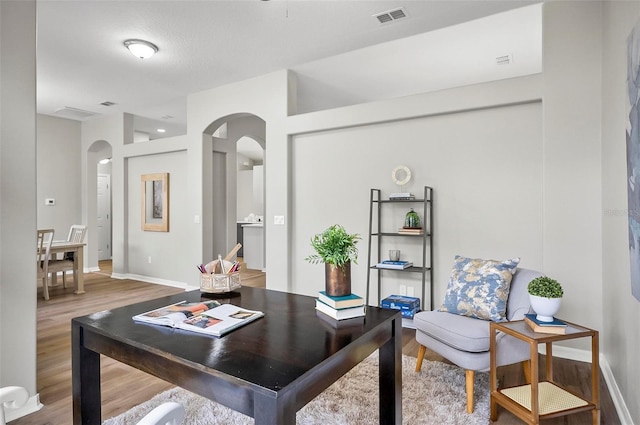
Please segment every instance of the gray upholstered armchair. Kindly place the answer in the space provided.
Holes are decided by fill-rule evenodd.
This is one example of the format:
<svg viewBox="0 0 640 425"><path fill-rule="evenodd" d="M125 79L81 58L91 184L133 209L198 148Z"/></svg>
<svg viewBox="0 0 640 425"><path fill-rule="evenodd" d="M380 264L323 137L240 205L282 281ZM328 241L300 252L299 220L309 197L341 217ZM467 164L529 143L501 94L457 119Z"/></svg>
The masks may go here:
<svg viewBox="0 0 640 425"><path fill-rule="evenodd" d="M488 371L490 364L489 348L490 340L489 321L440 311L424 311L417 313L414 317L414 324L416 328L416 340L420 345L416 367L416 371L420 371L427 347L446 358L466 371L467 413L473 413L474 371ZM543 274L536 271L518 268L514 274L510 286L506 316L509 321L524 319L524 314L529 313L530 307L527 286L530 281ZM497 367L520 362L526 362L529 358L529 345L512 337L499 333L496 342L499 347L497 361ZM529 369L525 367L525 375Z"/></svg>

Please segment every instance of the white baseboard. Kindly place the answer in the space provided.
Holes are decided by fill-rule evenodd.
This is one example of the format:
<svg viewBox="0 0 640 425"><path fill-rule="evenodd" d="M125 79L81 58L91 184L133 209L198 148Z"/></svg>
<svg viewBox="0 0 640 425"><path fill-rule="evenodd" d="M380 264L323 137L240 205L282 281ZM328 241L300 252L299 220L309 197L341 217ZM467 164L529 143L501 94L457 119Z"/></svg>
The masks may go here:
<svg viewBox="0 0 640 425"><path fill-rule="evenodd" d="M9 422L40 410L43 406L39 400L39 394L36 394L28 399L24 406L14 409L9 409L5 408L5 421Z"/></svg>
<svg viewBox="0 0 640 425"><path fill-rule="evenodd" d="M132 274L112 274L111 278L122 279L130 279L150 283L179 288L187 290L192 290L197 288L185 283L152 277L142 275Z"/></svg>
<svg viewBox="0 0 640 425"><path fill-rule="evenodd" d="M607 384L608 389L611 396L620 420L620 425L635 425L618 386L612 371L604 355L600 353L600 366L604 380Z"/></svg>
<svg viewBox="0 0 640 425"><path fill-rule="evenodd" d="M600 352L599 359L599 364L601 372L606 383L616 409L621 425L635 425L618 386L609 364L604 355ZM592 359L591 351L578 349L556 345L553 345L553 356L582 362L591 363ZM544 344L539 347L539 353L545 354Z"/></svg>
<svg viewBox="0 0 640 425"><path fill-rule="evenodd" d="M402 327L405 328L412 329L416 329L416 328L413 322L413 319L403 317L402 320Z"/></svg>

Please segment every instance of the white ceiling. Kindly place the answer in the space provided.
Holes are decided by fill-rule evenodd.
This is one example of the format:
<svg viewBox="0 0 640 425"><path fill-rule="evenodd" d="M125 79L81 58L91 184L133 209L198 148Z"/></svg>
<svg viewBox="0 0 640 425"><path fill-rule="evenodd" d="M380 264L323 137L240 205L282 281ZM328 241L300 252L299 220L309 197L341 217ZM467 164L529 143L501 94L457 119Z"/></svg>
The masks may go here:
<svg viewBox="0 0 640 425"><path fill-rule="evenodd" d="M40 114L68 117L55 112L66 106L102 115L128 111L136 116L136 128L156 138L155 129L161 126L168 130L163 137L184 133L186 126L186 95L282 69L293 69L299 76L299 113L526 74L540 72L541 42L540 6L521 8L539 1L507 1L353 0L347 1L325 0L184 0L160 1L38 0L37 69L37 105ZM147 60L136 59L122 44L129 37L151 41L159 47L159 53ZM372 15L402 6L409 17L381 25ZM495 66L495 56L513 54L513 63L508 66ZM509 10L513 11L463 25L458 24ZM115 102L110 108L99 104L106 101Z"/></svg>

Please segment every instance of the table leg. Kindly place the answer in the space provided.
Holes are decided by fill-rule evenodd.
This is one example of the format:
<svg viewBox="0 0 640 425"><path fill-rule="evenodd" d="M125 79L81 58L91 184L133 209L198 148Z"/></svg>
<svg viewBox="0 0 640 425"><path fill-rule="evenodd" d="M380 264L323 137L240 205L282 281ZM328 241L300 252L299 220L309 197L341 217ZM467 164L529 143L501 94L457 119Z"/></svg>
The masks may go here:
<svg viewBox="0 0 640 425"><path fill-rule="evenodd" d="M539 381L539 373L538 350L538 343L530 343L530 354L531 376L531 411L532 423L539 424L539 391L538 387Z"/></svg>
<svg viewBox="0 0 640 425"><path fill-rule="evenodd" d="M83 346L83 328L79 325L72 323L72 385L73 407L73 425L101 425L101 401L100 378L100 355L88 349Z"/></svg>
<svg viewBox="0 0 640 425"><path fill-rule="evenodd" d="M493 394L497 391L497 383L496 340L496 331L494 327L490 326L490 385L490 421L496 421L498 417L498 410L497 403Z"/></svg>
<svg viewBox="0 0 640 425"><path fill-rule="evenodd" d="M296 412L294 406L294 398L292 391L288 397L278 398L269 397L263 394L254 393L254 415L255 425L287 425L296 423Z"/></svg>
<svg viewBox="0 0 640 425"><path fill-rule="evenodd" d="M402 344L402 318L396 318L392 323L392 338L379 348L379 410L380 424L402 424Z"/></svg>
<svg viewBox="0 0 640 425"><path fill-rule="evenodd" d="M550 382L554 382L553 379L553 358L552 343L546 343L546 353L545 351L546 360L545 365L546 363L546 380Z"/></svg>
<svg viewBox="0 0 640 425"><path fill-rule="evenodd" d="M74 294L84 294L85 292L84 288L83 267L83 247L79 247L75 252L74 257L74 283L75 289Z"/></svg>
<svg viewBox="0 0 640 425"><path fill-rule="evenodd" d="M592 338L592 392L591 399L595 406L595 408L592 413L592 421L593 425L600 425L600 407L599 384L599 335L596 331Z"/></svg>

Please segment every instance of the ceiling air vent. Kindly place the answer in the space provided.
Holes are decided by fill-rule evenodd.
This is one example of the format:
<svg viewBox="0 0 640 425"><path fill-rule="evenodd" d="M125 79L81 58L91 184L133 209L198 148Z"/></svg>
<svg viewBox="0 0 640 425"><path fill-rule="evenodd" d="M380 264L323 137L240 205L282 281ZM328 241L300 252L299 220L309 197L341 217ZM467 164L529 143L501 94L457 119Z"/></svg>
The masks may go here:
<svg viewBox="0 0 640 425"><path fill-rule="evenodd" d="M101 103L100 104L100 105L109 107L115 105L116 103L110 101L106 101Z"/></svg>
<svg viewBox="0 0 640 425"><path fill-rule="evenodd" d="M373 15L381 24L394 21L399 19L406 18L407 14L403 7L391 10L377 14Z"/></svg>
<svg viewBox="0 0 640 425"><path fill-rule="evenodd" d="M66 118L79 120L91 117L100 114L93 112L89 111L70 107L64 107L55 111L55 114L59 115Z"/></svg>
<svg viewBox="0 0 640 425"><path fill-rule="evenodd" d="M512 63L513 59L511 54L507 54L509 55L505 55L496 57L496 64L499 65L507 65Z"/></svg>
<svg viewBox="0 0 640 425"><path fill-rule="evenodd" d="M165 115L161 117L161 119L166 120L173 119L174 117L170 115Z"/></svg>

